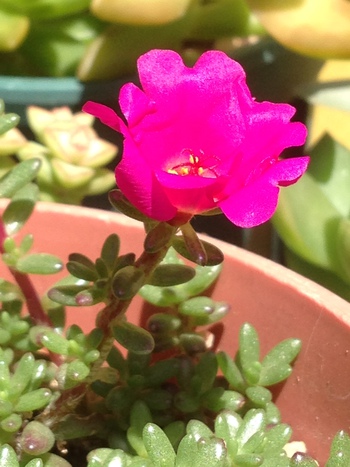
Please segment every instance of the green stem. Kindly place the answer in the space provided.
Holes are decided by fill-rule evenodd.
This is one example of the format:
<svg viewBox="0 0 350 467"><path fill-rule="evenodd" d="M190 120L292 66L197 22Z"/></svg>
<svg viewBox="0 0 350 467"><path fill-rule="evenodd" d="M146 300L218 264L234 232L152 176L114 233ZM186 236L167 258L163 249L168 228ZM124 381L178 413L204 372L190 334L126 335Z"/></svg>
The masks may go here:
<svg viewBox="0 0 350 467"><path fill-rule="evenodd" d="M116 321L118 321L124 316L132 301L132 299L123 301L113 297L108 305L101 311L97 320L97 327L103 330L104 337L99 347L100 356L91 369L90 374L88 378L88 382L93 381L95 376L99 369L106 360L107 357L114 344L114 340L112 332L112 328ZM161 249L154 253L150 253L145 250L136 261L135 266L143 271L145 275L144 285L146 284L154 270L158 266L165 256L171 245L172 235L170 239ZM174 227L173 234L178 230Z"/></svg>
<svg viewBox="0 0 350 467"><path fill-rule="evenodd" d="M96 375L106 360L109 353L115 342L112 331L113 324L124 316L132 300L119 300L112 295L110 301L100 312L96 322L98 328L102 329L104 337L98 349L100 353L98 360L92 365L89 376L80 386L64 391L54 404L45 414L44 419L58 421L75 409L84 396L90 383L95 380ZM154 270L164 258L172 243L172 239L177 230L177 227L173 227L172 235L169 235L165 244L156 251L152 253L144 251L136 261L134 265L145 273L144 285L147 283Z"/></svg>

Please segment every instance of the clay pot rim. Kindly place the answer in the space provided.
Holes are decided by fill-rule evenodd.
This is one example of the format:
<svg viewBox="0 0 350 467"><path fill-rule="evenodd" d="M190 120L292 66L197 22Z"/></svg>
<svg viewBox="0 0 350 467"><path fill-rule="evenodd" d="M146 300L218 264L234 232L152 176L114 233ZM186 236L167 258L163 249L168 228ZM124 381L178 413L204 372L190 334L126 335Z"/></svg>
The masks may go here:
<svg viewBox="0 0 350 467"><path fill-rule="evenodd" d="M321 308L327 310L338 320L350 328L350 305L348 302L324 287L301 275L271 260L239 247L211 237L200 234L201 238L205 239L212 242L222 250L226 258L231 258L240 263L250 267L263 276L268 277L304 296L308 300L318 304ZM40 201L34 209L42 213L49 212L63 213L69 216L78 216L82 217L95 218L107 223L111 222L111 218L117 219L118 223L124 226L130 226L134 228L140 228L141 223L126 216L120 213L93 208ZM3 200L0 200L0 209L4 204Z"/></svg>

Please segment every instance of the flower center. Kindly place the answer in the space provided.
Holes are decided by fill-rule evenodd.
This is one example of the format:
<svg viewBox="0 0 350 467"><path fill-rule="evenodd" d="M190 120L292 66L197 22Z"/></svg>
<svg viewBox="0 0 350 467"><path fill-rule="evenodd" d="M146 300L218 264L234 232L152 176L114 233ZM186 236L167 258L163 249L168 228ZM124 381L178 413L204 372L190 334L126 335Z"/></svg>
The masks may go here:
<svg viewBox="0 0 350 467"><path fill-rule="evenodd" d="M205 156L204 152L200 149L200 156L196 155L192 150L188 149L181 150L181 159L184 159L184 161L172 167L167 170L168 173L183 176L192 175L196 176L200 176L210 178L215 178L219 176L215 170L217 166L219 161L215 156Z"/></svg>

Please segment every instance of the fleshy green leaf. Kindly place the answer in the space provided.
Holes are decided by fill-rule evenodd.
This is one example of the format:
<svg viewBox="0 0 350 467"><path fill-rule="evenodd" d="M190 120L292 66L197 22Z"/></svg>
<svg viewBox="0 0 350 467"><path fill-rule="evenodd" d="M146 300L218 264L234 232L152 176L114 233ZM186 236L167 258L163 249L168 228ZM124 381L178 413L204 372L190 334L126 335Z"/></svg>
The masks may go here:
<svg viewBox="0 0 350 467"><path fill-rule="evenodd" d="M180 284L185 283L191 280L195 275L195 270L189 266L174 264L160 264L154 271L152 275L149 283L154 286L165 287L169 287Z"/></svg>
<svg viewBox="0 0 350 467"><path fill-rule="evenodd" d="M98 278L98 276L95 265L88 257L82 254L78 253L73 253L69 255L67 266L68 271L74 276L78 278L82 279L86 281L96 281Z"/></svg>
<svg viewBox="0 0 350 467"><path fill-rule="evenodd" d="M35 361L34 356L30 353L25 353L20 359L17 365L14 373L11 379L11 383L13 387L12 393L13 397L16 393L20 394L24 390L31 380L33 376L33 373L35 365Z"/></svg>
<svg viewBox="0 0 350 467"><path fill-rule="evenodd" d="M5 197L11 197L19 190L24 186L31 182L36 176L40 169L41 163L40 159L33 158L19 163L9 172L5 174L5 176L1 178L0 183L0 198Z"/></svg>
<svg viewBox="0 0 350 467"><path fill-rule="evenodd" d="M69 343L67 339L54 331L48 330L42 334L41 340L42 344L49 350L52 352L63 355L68 355L69 351Z"/></svg>
<svg viewBox="0 0 350 467"><path fill-rule="evenodd" d="M223 352L218 352L217 356L219 367L223 373L223 374L228 381L231 387L240 391L244 393L246 385L242 374L237 365L227 353Z"/></svg>
<svg viewBox="0 0 350 467"><path fill-rule="evenodd" d="M38 196L39 190L36 185L30 183L17 191L12 198L9 204L6 208L3 214L3 221L8 235L12 235L18 232L28 219L33 211Z"/></svg>
<svg viewBox="0 0 350 467"><path fill-rule="evenodd" d="M0 135L2 135L19 124L20 118L19 116L13 113L7 113L9 114L1 115L0 120ZM0 114L2 111L2 109L0 109Z"/></svg>
<svg viewBox="0 0 350 467"><path fill-rule="evenodd" d="M334 438L332 442L331 449L330 457L326 463L326 467L348 467L350 460L350 438L348 434L343 431L339 431Z"/></svg>
<svg viewBox="0 0 350 467"><path fill-rule="evenodd" d="M200 244L203 248L203 253L199 252L197 254L188 250L188 247L183 237L179 236L175 236L173 240L172 244L176 251L185 258L198 264L204 266L214 266L222 263L224 258L222 253L220 249L213 245L208 242L201 240Z"/></svg>
<svg viewBox="0 0 350 467"><path fill-rule="evenodd" d="M155 313L150 316L147 322L147 329L153 334L167 334L180 328L182 323L180 319L173 315L165 313ZM1 286L0 288L0 298L1 296Z"/></svg>
<svg viewBox="0 0 350 467"><path fill-rule="evenodd" d="M5 444L0 447L0 467L19 467L19 464L16 453L13 448L9 445Z"/></svg>
<svg viewBox="0 0 350 467"><path fill-rule="evenodd" d="M15 285L3 279L0 279L0 302L8 302L16 300L21 300L22 296L20 289Z"/></svg>
<svg viewBox="0 0 350 467"><path fill-rule="evenodd" d="M166 434L175 450L176 450L182 438L185 436L186 432L186 426L184 422L182 421L176 421L167 425L164 429L165 434Z"/></svg>
<svg viewBox="0 0 350 467"><path fill-rule="evenodd" d="M240 409L244 404L245 400L244 396L238 392L233 391L229 390L225 390L221 387L213 387L204 394L201 399L202 404L208 409L217 412L224 410L232 410L236 411Z"/></svg>
<svg viewBox="0 0 350 467"><path fill-rule="evenodd" d="M76 296L82 291L86 290L86 285L63 285L61 286L56 286L48 291L48 297L53 301L63 305L70 306L78 306L76 299Z"/></svg>
<svg viewBox="0 0 350 467"><path fill-rule="evenodd" d="M263 386L270 386L286 379L290 374L292 370L290 365L299 353L301 348L301 340L291 338L283 341L276 345L264 358L261 363L261 371L259 380L259 384Z"/></svg>
<svg viewBox="0 0 350 467"><path fill-rule="evenodd" d="M63 269L63 264L59 258L53 255L44 253L38 253L36 254L32 254L21 257L16 263L16 269L22 273L33 274L41 274L45 275L57 273Z"/></svg>
<svg viewBox="0 0 350 467"><path fill-rule="evenodd" d="M130 416L130 426L127 432L127 438L130 444L139 456L147 457L147 453L143 437L143 431L146 424L152 422L152 416L150 410L146 404L142 401L136 401L133 405L131 409Z"/></svg>
<svg viewBox="0 0 350 467"><path fill-rule="evenodd" d="M311 458L312 457L307 454L303 453L298 453L294 454L288 465L288 467L319 467L319 463L315 460ZM340 467L343 465L348 465L346 464L341 464L337 463L333 465L335 466L333 467Z"/></svg>
<svg viewBox="0 0 350 467"><path fill-rule="evenodd" d="M271 392L267 389L261 386L253 386L246 389L246 394L250 401L254 403L254 405L260 407L265 408L267 403L271 402L272 398L272 396Z"/></svg>
<svg viewBox="0 0 350 467"><path fill-rule="evenodd" d="M119 343L128 350L135 353L142 354L147 354L153 351L154 345L154 341L152 335L148 332L142 328L127 322L123 322L113 327L113 332L114 336Z"/></svg>
<svg viewBox="0 0 350 467"><path fill-rule="evenodd" d="M264 454L273 454L278 452L282 450L284 446L288 443L292 435L292 431L291 427L285 424L280 424L271 428L267 431L265 435L264 450Z"/></svg>
<svg viewBox="0 0 350 467"><path fill-rule="evenodd" d="M253 436L260 431L265 429L266 422L265 415L264 411L259 409L252 409L247 412L244 418L243 422L240 426L237 432L237 439L240 452Z"/></svg>
<svg viewBox="0 0 350 467"><path fill-rule="evenodd" d="M45 407L49 402L51 398L51 391L46 388L41 388L24 394L20 397L15 405L14 409L18 412L30 412Z"/></svg>
<svg viewBox="0 0 350 467"><path fill-rule="evenodd" d="M147 452L148 456L153 463L159 467L173 467L175 462L175 452L168 438L162 429L156 425L149 422L144 428L143 433L143 439Z"/></svg>
<svg viewBox="0 0 350 467"><path fill-rule="evenodd" d="M167 381L177 376L179 368L179 360L176 358L169 358L167 359L158 361L152 365L148 368L145 374L145 380L148 386L160 386Z"/></svg>
<svg viewBox="0 0 350 467"><path fill-rule="evenodd" d="M222 268L221 264L216 266L206 267L197 266L195 269L196 273L194 278L185 283L170 287L157 287L146 284L140 289L139 293L144 299L157 306L169 306L174 304L178 304L191 297L198 295L204 291L216 280L220 273Z"/></svg>
<svg viewBox="0 0 350 467"><path fill-rule="evenodd" d="M180 441L177 453L176 460L176 467L188 467L190 463L190 465L195 465L193 462L196 454L197 448L197 443L194 434L189 434ZM209 464L205 463L206 467Z"/></svg>
<svg viewBox="0 0 350 467"><path fill-rule="evenodd" d="M112 285L112 290L115 296L121 300L128 300L132 298L138 292L140 288L143 284L145 275L141 270L135 267L130 265L131 266L126 266L121 269L117 271L113 278Z"/></svg>
<svg viewBox="0 0 350 467"><path fill-rule="evenodd" d="M215 437L209 438L202 438L200 444L198 441L198 450L194 459L194 465L202 466L215 467L225 467L227 458L227 451L226 446L223 440Z"/></svg>
<svg viewBox="0 0 350 467"><path fill-rule="evenodd" d="M102 247L101 254L101 258L109 269L112 271L116 260L119 254L120 246L120 240L117 234L110 234L106 239Z"/></svg>
<svg viewBox="0 0 350 467"><path fill-rule="evenodd" d="M144 250L150 253L155 253L159 251L166 246L167 246L170 241L176 230L173 226L165 222L159 222L154 227L149 230L144 241Z"/></svg>
<svg viewBox="0 0 350 467"><path fill-rule="evenodd" d="M199 361L195 369L196 375L199 376L201 383L200 391L203 393L209 390L213 387L217 373L218 367L216 356L213 352L206 352L201 356Z"/></svg>
<svg viewBox="0 0 350 467"><path fill-rule="evenodd" d="M223 411L216 417L215 422L215 432L216 436L225 440L226 445L228 452L228 454L232 461L235 457L237 453L238 449L237 432L242 423L241 417L233 411Z"/></svg>
<svg viewBox="0 0 350 467"><path fill-rule="evenodd" d="M44 464L42 459L38 458L37 459L33 459L27 463L25 467L44 467Z"/></svg>
<svg viewBox="0 0 350 467"><path fill-rule="evenodd" d="M78 360L69 363L67 367L67 370L66 374L68 378L76 382L80 382L82 381L89 375L90 371L89 367L83 362Z"/></svg>
<svg viewBox="0 0 350 467"><path fill-rule="evenodd" d="M246 379L249 383L254 385L259 381L260 371L260 365L259 361L260 353L260 345L258 336L257 332L253 326L248 323L244 323L240 330L239 339L239 363L242 369L244 375Z"/></svg>
<svg viewBox="0 0 350 467"><path fill-rule="evenodd" d="M201 335L194 333L186 332L188 333L183 333L179 336L179 340L180 344L184 349L187 354L192 355L199 353L205 352L207 349L205 338Z"/></svg>

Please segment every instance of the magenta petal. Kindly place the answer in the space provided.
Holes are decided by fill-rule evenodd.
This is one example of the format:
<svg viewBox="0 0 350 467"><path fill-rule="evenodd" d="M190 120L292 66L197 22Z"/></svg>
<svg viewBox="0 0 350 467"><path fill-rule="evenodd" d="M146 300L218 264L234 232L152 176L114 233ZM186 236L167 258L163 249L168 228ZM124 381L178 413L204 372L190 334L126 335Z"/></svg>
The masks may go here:
<svg viewBox="0 0 350 467"><path fill-rule="evenodd" d="M277 206L279 190L279 186L287 186L297 181L306 170L309 162L309 157L301 157L299 158L287 159L278 162L252 183L245 186L241 189L224 200L218 203L223 212L231 222L240 227L248 228L256 226L265 222L273 215Z"/></svg>
<svg viewBox="0 0 350 467"><path fill-rule="evenodd" d="M225 200L219 203L219 206L227 218L234 224L243 228L250 228L261 224L267 221L273 214L277 206L279 188L269 184L260 179L253 184L245 187L241 190Z"/></svg>
<svg viewBox="0 0 350 467"><path fill-rule="evenodd" d="M186 68L180 55L173 51L169 50L153 50L139 57L137 62L137 66L142 87L147 95L165 95L170 93L173 89L177 87L183 73L186 72Z"/></svg>
<svg viewBox="0 0 350 467"><path fill-rule="evenodd" d="M123 132L125 125L124 123L112 109L105 105L97 103L91 101L87 101L82 108L83 111L96 117L100 119L101 122L115 130L119 132Z"/></svg>
<svg viewBox="0 0 350 467"><path fill-rule="evenodd" d="M294 183L304 174L307 169L308 165L310 161L310 157L306 156L302 157L298 157L281 160L276 163L267 173L270 179L270 183L274 183L280 186L288 186Z"/></svg>
<svg viewBox="0 0 350 467"><path fill-rule="evenodd" d="M176 214L176 208L171 204L166 195L164 190L156 178L154 173L140 154L137 147L131 138L125 138L124 150L128 155L118 165L115 172L117 184L127 199L143 213L151 218L161 221L167 221L173 218Z"/></svg>
<svg viewBox="0 0 350 467"><path fill-rule="evenodd" d="M132 83L127 83L121 88L120 94L119 101L121 109L124 115L127 120L130 127L137 125L147 114L147 113L152 112L152 106L149 99L144 92L143 92L136 86Z"/></svg>
<svg viewBox="0 0 350 467"><path fill-rule="evenodd" d="M157 178L171 203L180 211L189 213L193 215L209 210L216 207L215 195L220 192L223 182L221 178L209 178L197 176L180 176L167 173L163 171L159 171L157 174Z"/></svg>

